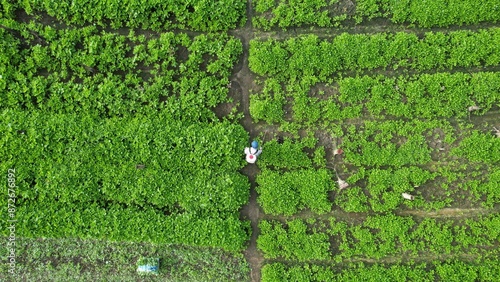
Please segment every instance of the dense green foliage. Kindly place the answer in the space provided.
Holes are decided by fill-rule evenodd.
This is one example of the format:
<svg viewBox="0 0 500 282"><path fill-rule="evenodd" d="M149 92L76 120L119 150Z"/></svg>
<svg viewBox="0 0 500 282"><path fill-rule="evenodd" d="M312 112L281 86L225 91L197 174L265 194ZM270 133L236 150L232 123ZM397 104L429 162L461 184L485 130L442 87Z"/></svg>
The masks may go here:
<svg viewBox="0 0 500 282"><path fill-rule="evenodd" d="M247 226L239 221L237 211L248 199L248 180L235 171L243 165L237 149L243 147L247 138L245 132L241 127L224 123L214 124L210 127L200 124L185 126L163 113L154 116L145 116L97 121L85 116L66 114L43 114L36 112L21 112L4 110L2 114L2 129L5 133L1 140L3 161L1 169L16 168L18 218L25 225L19 228L19 236L34 236L100 238L119 240L184 243L193 245L218 246L234 251L242 248L247 237ZM209 142L217 145L218 150L214 151L208 146ZM137 169L136 164L143 164L145 169ZM25 130L25 134L20 134L18 130Z"/></svg>
<svg viewBox="0 0 500 282"><path fill-rule="evenodd" d="M500 7L498 1L492 0L469 0L465 1L457 0L433 0L424 2L417 0L357 0L357 14L371 18L381 16L388 17L394 23L406 23L428 28L438 26L473 24L484 22L491 22L495 23L500 21Z"/></svg>
<svg viewBox="0 0 500 282"><path fill-rule="evenodd" d="M405 75L395 77L379 76L374 77L362 76L339 78L333 85L316 83L322 87L321 93L313 90L314 85L300 87L290 84L284 90L277 84L279 88L274 88L275 93L280 93L281 97L288 95L293 97L292 105L293 117L295 121L313 124L319 121L343 121L364 116L379 118L393 117L400 118L435 118L464 117L471 114L467 108L475 105L481 109L472 115L481 114L500 104L500 72L481 72L469 74L459 72L453 74L443 72L434 74L426 74L409 76ZM286 104L283 99L277 104L268 98L267 83L276 83L272 77L265 81L265 85L262 92L251 96L251 108L260 104L273 105L274 109L266 108L261 112L251 111L252 117L257 120L264 120L270 123L283 122L284 118L283 108ZM325 91L339 94L325 97Z"/></svg>
<svg viewBox="0 0 500 282"><path fill-rule="evenodd" d="M375 77L364 76L360 77L348 77L337 81L338 87L333 87L333 91L337 90L339 93L338 98L331 101L334 105L325 104L325 111L329 113L328 117L335 119L341 119L346 116L358 117L365 113L378 118L389 116L408 118L465 117L468 113L467 108L471 106L479 106L483 112L489 110L493 106L500 104L500 72L481 72L469 74L459 72L454 74L446 73L426 74L410 76L400 76L393 78L381 76ZM336 111L335 105L339 105L343 108Z"/></svg>
<svg viewBox="0 0 500 282"><path fill-rule="evenodd" d="M42 281L55 274L55 280L136 280L135 269L112 271L117 264L133 266L139 256L162 257L160 281L244 281L248 270L232 257L244 249L252 231L258 233L257 246L266 260L261 281L436 281L500 281L499 259L500 141L492 132L500 101L500 27L500 8L497 1L321 0L134 1L5 0L0 3L0 149L0 171L8 171L18 185L0 200L0 206L15 200L15 208L3 209L16 219L16 249L21 279ZM245 167L242 150L248 143L248 133L233 121L241 101L246 108L237 117L249 114L256 124L249 129L265 149L254 168ZM92 247L84 256L72 257L73 249L86 244L84 239L103 239L115 241L106 251ZM242 78L231 70L238 60L246 65L241 38L256 36L248 45L248 66L256 75ZM245 24L247 4L254 27L264 30L295 28L295 34L255 33L251 27L229 31ZM258 207L241 208L248 202L250 183L240 172L255 174ZM445 27L481 23L470 30L434 31L408 28ZM41 251L31 238L56 238L50 249ZM116 242L143 242L144 249L118 248ZM296 36L304 25L320 35ZM313 28L338 26L348 23L347 32ZM213 111L221 107L233 109L228 117ZM247 211L261 230L250 230ZM374 27L356 25L378 18ZM231 89L231 78L246 84ZM65 245L67 237L77 238L77 243ZM0 235L9 235L5 220ZM381 26L389 21L405 26ZM255 219L254 208L265 211ZM401 29L405 32L373 32ZM228 89L238 101L231 102ZM157 250L170 250L170 257ZM409 192L411 200L401 197Z"/></svg>
<svg viewBox="0 0 500 282"><path fill-rule="evenodd" d="M484 174L483 179L479 179L470 180L463 184L463 187L470 190L477 200L481 201L482 206L486 207L491 208L500 202L500 189L497 188L500 187L500 168L497 166L493 166L488 173Z"/></svg>
<svg viewBox="0 0 500 282"><path fill-rule="evenodd" d="M470 136L466 137L465 139L460 142L460 146L454 151L455 154L463 156L472 162L483 162L489 165L498 165L500 162L500 138L495 137L493 134L487 134L480 132L476 130L472 132Z"/></svg>
<svg viewBox="0 0 500 282"><path fill-rule="evenodd" d="M252 2L255 13L252 19L253 24L256 28L267 30L278 27L284 29L306 26L321 27L330 27L348 24L353 20L358 24L364 21L368 22L374 18L385 18L394 23L423 27L444 27L456 25L476 24L486 22L495 23L500 21L500 9L497 0L430 0L425 2L418 0L360 0L356 1L328 0L257 0Z"/></svg>
<svg viewBox="0 0 500 282"><path fill-rule="evenodd" d="M323 169L316 170L312 169L305 169L282 173L266 170L257 176L256 182L258 183L257 191L259 194L258 202L266 213L278 215L277 214L291 215L306 207L319 214L325 213L331 210L331 204L328 199L328 192L334 189L334 185L330 171Z"/></svg>
<svg viewBox="0 0 500 282"><path fill-rule="evenodd" d="M295 259L300 261L315 260L326 260L330 258L329 249L328 235L320 232L308 232L307 224L299 219L286 222L286 230L279 222L260 221L259 226L261 233L257 240L257 245L264 253L264 258L274 258L281 257L287 259Z"/></svg>
<svg viewBox="0 0 500 282"><path fill-rule="evenodd" d="M190 37L183 33L164 32L158 36L135 35L133 31L126 36L100 30L94 26L60 29L35 23L25 24L9 21L0 30L3 37L0 60L0 89L5 94L0 97L1 128L4 133L0 140L1 170L15 169L17 236L62 238L66 237L110 239L116 241L135 241L220 247L233 252L242 250L249 237L249 223L240 221L238 211L249 199L248 179L237 171L245 165L240 152L249 138L243 127L218 118L211 109L227 100L230 71L242 51L241 42L225 34ZM7 197L2 197L0 202L7 206ZM9 229L2 228L4 236Z"/></svg>
<svg viewBox="0 0 500 282"><path fill-rule="evenodd" d="M30 25L22 25L14 23L11 30L0 29L0 34L6 38L1 53L1 58L11 58L4 61L0 67L2 74L0 89L6 93L0 101L0 108L11 108L48 111L59 113L79 113L96 117L105 117L128 116L137 113L147 114L161 110L170 112L175 119L194 121L215 119L215 114L209 109L227 100L227 86L231 68L242 51L241 42L226 35L200 35L191 39L185 34L163 33L157 38L149 38L143 35L136 35L132 32L127 36L100 31L92 26L79 29L66 29L58 30L48 26ZM43 44L37 44L39 39Z"/></svg>
<svg viewBox="0 0 500 282"><path fill-rule="evenodd" d="M2 1L3 9L10 15L17 8L24 10L28 15L45 13L67 24L75 25L94 24L105 26L109 25L114 28L126 27L159 30L178 28L202 31L214 31L227 30L242 25L246 19L246 1L238 0L212 1L203 0L185 1L132 1L107 1L93 0L87 1L47 0L23 1L19 0L13 4L9 1Z"/></svg>
<svg viewBox="0 0 500 282"><path fill-rule="evenodd" d="M492 28L475 31L458 30L446 33L440 32L427 32L423 38L419 38L416 34L403 32L394 33L356 34L343 33L330 40L320 40L316 35L309 35L301 37L293 37L283 41L269 40L251 40L250 45L250 52L249 65L251 70L259 75L273 76L281 82L287 80L291 83L299 82L313 84L320 81L326 81L331 75L341 71L356 71L379 68L396 69L402 67L411 68L416 70L447 69L454 67L489 66L500 64L500 28Z"/></svg>
<svg viewBox="0 0 500 282"><path fill-rule="evenodd" d="M491 66L500 64L500 29L493 28L476 32L464 31L455 31L447 33L426 33L423 39L412 33L342 34L330 40L321 40L313 35L288 39L284 41L268 40L252 40L250 44L249 66L252 71L265 78L262 91L251 95L250 101L250 112L254 120L263 120L269 123L281 123L292 118L296 122L303 123L310 126L318 122L343 120L368 115L378 118L389 116L404 118L464 117L468 114L467 107L476 106L482 109L473 114L480 114L500 104L500 78L497 72L483 72L471 74L461 73L441 73L394 77L380 76L371 77L367 76L345 77L344 72L350 74L375 69L411 69L419 71L435 69L444 70L458 67ZM285 113L284 108L291 108L292 113Z"/></svg>
<svg viewBox="0 0 500 282"><path fill-rule="evenodd" d="M129 205L153 206L175 210L174 206L183 211L211 213L222 213L236 211L248 199L248 181L235 170L243 166L238 148L245 147L246 133L240 126L221 123L207 127L203 124L183 125L162 112L154 116L144 116L127 119L121 118L98 121L77 115L61 114L54 115L31 112L4 111L2 115L2 129L5 133L2 138L1 153L4 159L2 166L6 170L13 167L20 173L17 178L20 196L27 201L43 201L56 199L61 203L108 201ZM136 169L136 164L145 164L145 169ZM209 143L217 146L217 150L210 149ZM17 130L25 130L26 134L19 134ZM60 189L69 185L72 189Z"/></svg>
<svg viewBox="0 0 500 282"><path fill-rule="evenodd" d="M353 125L349 126L347 130L349 133L343 141L343 148L346 153L346 161L353 164L373 167L389 166L400 167L406 165L412 165L423 164L431 160L430 153L431 149L427 146L424 133L427 131L436 127L437 122L427 122L415 121L411 122L395 121L376 122L366 121L360 129Z"/></svg>
<svg viewBox="0 0 500 282"><path fill-rule="evenodd" d="M261 169L267 168L282 169L289 169L308 168L312 167L312 162L308 155L304 150L308 148L311 149L316 145L316 141L312 138L304 138L300 140L293 140L286 138L281 144L276 140L272 140L265 143L265 147L266 153L261 156L258 164Z"/></svg>
<svg viewBox="0 0 500 282"><path fill-rule="evenodd" d="M250 93L250 114L255 122L263 121L277 127L276 136L294 136L295 140L268 141L258 164L261 171L256 178L259 203L266 214L274 215L261 220L258 247L271 262L262 268L262 281L497 281L500 274L498 267L499 221L498 212L500 176L498 139L490 130L498 126L496 117L500 103L500 74L497 68L500 63L500 30L496 24L500 19L499 1L418 1L408 0L312 1L252 0L254 12L252 19L254 26L265 31L294 29L290 32L267 33L250 41L249 68L257 77L257 90ZM438 32L422 29L409 30L405 27L444 27L481 24L479 28ZM405 31L378 33L373 30L394 30L383 24L389 21L404 25ZM312 147L303 146L301 138L314 135L318 139ZM348 24L347 33L336 34L342 30L315 28L339 26ZM302 191L315 191L316 197L304 198ZM357 27L361 22L376 19L374 25ZM350 186L337 185L336 176L346 181ZM307 188L299 185L309 175ZM387 265L371 264L372 262L391 263ZM334 156L338 147L344 152ZM357 261L369 263L350 264ZM309 26L312 34L306 34Z"/></svg>
<svg viewBox="0 0 500 282"><path fill-rule="evenodd" d="M272 140L264 144L265 152L259 160L258 165L262 172L257 176L256 181L258 185L256 189L259 194L258 202L262 207L264 212L275 215L292 215L304 209L309 209L318 214L323 214L330 211L332 204L328 198L329 193L335 188L332 172L325 168L325 152L323 147L319 146L312 154L306 151L316 147L317 139L312 136L308 136L298 140L294 140L287 138L278 142L278 140Z"/></svg>
<svg viewBox="0 0 500 282"><path fill-rule="evenodd" d="M380 264L370 265L362 263L349 265L351 266L337 271L337 267L328 267L311 264L296 265L288 266L282 263L273 263L264 265L262 272L262 282L298 281L310 282L329 281L350 281L354 282L361 281L450 281L458 282L465 281L498 281L500 278L500 262L496 259L484 260L477 263L458 260L436 261L429 263L405 264L390 264L386 265Z"/></svg>
<svg viewBox="0 0 500 282"><path fill-rule="evenodd" d="M257 95L250 95L250 103L249 110L252 117L255 121L263 120L270 124L277 122L282 122L284 117L284 112L283 107L285 103L285 97L283 92L282 87L279 82L274 79L269 79L265 81L265 84L261 92Z"/></svg>
<svg viewBox="0 0 500 282"><path fill-rule="evenodd" d="M360 224L349 223L331 218L329 222L309 222L309 226L303 221L299 219L287 222L285 227L279 222L262 221L259 226L261 230L261 234L257 240L259 248L263 251L266 258L284 258L288 260L310 261L315 260L332 260L338 262L355 258L362 258L379 259L389 256L398 256L417 257L423 254L430 255L436 255L445 254L458 256L465 253L485 257L498 257L497 245L500 239L500 231L497 227L500 223L500 218L498 214L476 218L457 221L450 220L444 221L427 217L418 223L411 217L398 216L390 214L369 216ZM316 247L312 248L306 244L315 242ZM302 241L301 245L297 245L296 241Z"/></svg>
<svg viewBox="0 0 500 282"><path fill-rule="evenodd" d="M491 28L477 31L428 32L421 36L411 33L342 34L331 39L321 40L315 35L295 37L280 41L272 39L250 41L249 67L263 80L262 91L251 95L249 106L266 104L270 107L250 112L254 119L280 125L280 130L289 131L298 136L298 129L327 131L331 136L342 140L344 171L351 188L333 193L335 205L348 212L387 212L403 207L411 208L438 209L452 205L458 196L472 203L481 202L483 206L492 208L499 197L493 188L497 184L496 171L490 164L497 164L496 140L493 134L469 137L444 118L463 118L484 114L500 105L500 77L498 72L442 72L423 74L417 72L432 70L449 70L459 67L480 67L495 66L500 63L498 53L499 28ZM277 190L279 179L298 167L295 161L299 161L303 169L311 164L303 160L302 148L296 148L294 153L283 153L279 146L273 145L265 152L274 156L272 160L280 165L281 172L262 172L264 178L272 176L273 181L260 179L264 184L262 205L287 210L286 214L299 212L301 199L289 190ZM363 72L378 73L386 70L395 71L397 75L359 75ZM404 201L401 193L413 193L416 201ZM281 198L275 201L280 205L271 204L270 196ZM316 157L314 163L325 163L324 158ZM457 155L467 156L462 163L457 160ZM407 75L408 70L418 74ZM290 199L280 199L286 195ZM265 162L262 167L270 166Z"/></svg>
<svg viewBox="0 0 500 282"><path fill-rule="evenodd" d="M351 187L339 191L334 172L326 167L324 146L319 146L313 151L318 139L308 137L298 140L285 139L280 143L275 139L264 144L265 151L258 163L261 172L256 179L259 196L258 200L265 212L275 215L294 215L307 208L320 215L329 211L333 205L347 212L388 212L403 208L433 210L451 206L462 199L466 199L470 203L477 203L492 209L499 198L498 188L498 168L493 165L497 162L496 137L492 134L474 133L470 136L464 134L460 141L456 140L457 131L447 122L442 120L422 121L417 119L412 121L395 120L379 121L368 121L355 125L346 126L341 130L343 155L342 162L350 167L344 179ZM414 201L404 200L401 193L409 193L416 197ZM444 147L451 148L448 152L441 151Z"/></svg>
<svg viewBox="0 0 500 282"><path fill-rule="evenodd" d="M195 246L211 246L223 248L228 251L236 252L241 250L248 239L248 232L249 224L240 221L238 214L223 216L216 216L200 215L190 212L178 214L166 215L160 210L149 207L142 208L136 207L122 207L116 204L104 207L94 203L69 203L60 204L54 199L54 203L32 203L20 202L21 206L17 210L16 217L19 223L16 227L17 236L32 237L68 238L95 239L118 241L146 242L166 244L179 244ZM1 226L6 230L6 226Z"/></svg>

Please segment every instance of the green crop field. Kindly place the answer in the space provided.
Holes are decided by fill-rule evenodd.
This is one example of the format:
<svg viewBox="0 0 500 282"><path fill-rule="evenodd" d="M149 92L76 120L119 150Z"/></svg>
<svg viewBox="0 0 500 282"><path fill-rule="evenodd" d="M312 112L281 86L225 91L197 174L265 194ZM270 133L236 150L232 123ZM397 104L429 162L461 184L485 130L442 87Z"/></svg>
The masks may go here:
<svg viewBox="0 0 500 282"><path fill-rule="evenodd" d="M4 178L0 197L2 254L0 281L439 281L500 281L500 3L496 0L428 0L313 0L135 1L4 0L0 2L0 168ZM158 275L140 275L136 270L140 257L160 258ZM246 163L243 149L256 139L264 149L255 165Z"/></svg>

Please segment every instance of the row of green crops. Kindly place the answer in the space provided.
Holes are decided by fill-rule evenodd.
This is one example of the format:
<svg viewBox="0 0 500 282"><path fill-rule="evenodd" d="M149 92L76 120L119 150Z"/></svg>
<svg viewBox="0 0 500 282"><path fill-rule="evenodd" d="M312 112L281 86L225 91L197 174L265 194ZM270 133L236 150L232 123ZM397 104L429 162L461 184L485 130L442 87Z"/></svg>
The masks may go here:
<svg viewBox="0 0 500 282"><path fill-rule="evenodd" d="M488 165L495 166L500 164L500 138L496 137L492 134L485 134L481 132L476 130L477 131L472 131L470 135L462 141L459 148L454 151L455 154L463 156L470 162L480 163L484 163Z"/></svg>
<svg viewBox="0 0 500 282"><path fill-rule="evenodd" d="M403 208L432 210L452 206L464 199L468 205L480 204L487 208L493 208L500 195L493 189L497 182L497 149L498 138L483 129L471 135L463 118L494 112L500 104L500 78L498 72L406 74L397 76L359 76L360 70L383 71L388 68L406 68L402 73L461 67L481 67L498 65L499 53L489 40L499 41L499 28L476 31L457 31L446 33L427 33L422 37L409 33L383 34L343 34L330 40L321 40L312 35L284 40L253 40L250 45L249 67L263 81L261 90L250 97L250 113L254 120L280 125L279 130L299 136L300 129L330 135L336 144L323 143L320 147L271 142L265 153L271 157L263 156L259 165L263 172L257 177L259 201L265 212L277 215L293 215L305 209L322 214L338 207L345 212L387 212ZM332 168L332 163L351 188L339 191L334 173L324 168ZM324 146L333 151L337 145L345 151L341 158L327 160ZM302 185L295 179L314 179L314 185ZM414 201L403 200L402 193L410 193L416 197ZM486 42L477 48L468 40L472 39ZM453 124L444 118L455 118ZM313 199L308 193L317 194Z"/></svg>
<svg viewBox="0 0 500 282"><path fill-rule="evenodd" d="M386 17L395 23L408 23L424 27L472 24L483 22L497 22L500 18L500 13L497 2L493 0L483 1L448 1L436 0L424 4L419 1L367 0L357 1L355 5L351 2L318 0L314 1L285 1L259 0L252 3L257 14L253 19L254 26L266 30L276 26L283 28L307 25L326 27L337 25L347 19L353 18L359 23L363 18ZM221 1L177 1L166 3L159 1L153 1L146 4L132 1L125 3L113 1L109 2L95 1L88 3L75 3L67 1L39 0L31 2L19 1L2 1L2 16L12 16L19 8L30 15L44 12L68 24L83 24L96 23L100 25L109 25L114 28L126 26L131 27L149 28L155 30L177 28L205 31L213 31L226 30L240 26L246 21L246 2L241 0Z"/></svg>
<svg viewBox="0 0 500 282"><path fill-rule="evenodd" d="M498 156L500 148L500 139L490 132L478 131L470 131L466 126L462 129L455 128L447 121L412 121L366 121L362 124L347 126L341 134L344 153L344 171L348 172L346 178L352 187L336 195L335 204L349 212L364 212L369 211L384 212L396 209L402 205L412 208L427 209L438 209L449 206L459 199L466 199L471 204L481 203L484 207L493 208L500 198L498 190L493 188L498 184ZM401 197L401 193L410 193L417 196L414 201L406 201Z"/></svg>
<svg viewBox="0 0 500 282"><path fill-rule="evenodd" d="M5 169L13 167L19 170L17 182L21 187L18 191L25 201L44 201L56 199L61 203L107 201L142 206L153 205L159 208L214 214L237 211L248 199L248 181L236 171L243 166L239 148L244 147L248 136L242 127L224 122L219 123L186 125L175 121L166 114L160 113L154 116L144 116L129 118L96 120L81 115L45 114L37 112L21 112L6 110L2 112L2 129L5 134L2 138L2 155L5 159L2 165ZM139 164L145 165L145 169L136 169ZM75 186L70 189L60 189L64 186ZM217 151L210 147L217 146Z"/></svg>
<svg viewBox="0 0 500 282"><path fill-rule="evenodd" d="M302 169L283 173L278 171L266 170L259 174L256 181L259 186L256 189L259 194L258 202L262 207L265 213L291 215L306 207L319 214L331 211L331 204L327 197L329 192L336 188L332 180L332 176L330 171L326 169Z"/></svg>
<svg viewBox="0 0 500 282"><path fill-rule="evenodd" d="M238 213L225 216L201 216L197 214L189 213L166 215L161 211L153 208L122 207L117 205L112 205L108 207L102 207L98 204L92 203L69 203L60 204L54 201L24 203L16 210L16 236L36 238L44 237L55 238L72 238L110 240L120 242L126 241L135 242L148 242L158 244L180 244L192 246L208 246L220 248L236 253L242 250L249 239L250 226L248 222L241 222ZM6 225L2 225L3 230L8 230Z"/></svg>
<svg viewBox="0 0 500 282"><path fill-rule="evenodd" d="M311 156L304 150L311 150L316 147L318 140L312 136L308 136L298 140L294 140L287 138L279 142L275 139L265 143L265 153L260 157L258 165L262 172L257 176L256 181L258 185L256 189L259 195L258 202L266 214L281 215L293 215L305 208L309 208L319 214L325 213L331 211L331 204L328 199L328 193L336 188L332 180L332 175L331 171L325 168L325 148L319 145L314 151Z"/></svg>
<svg viewBox="0 0 500 282"><path fill-rule="evenodd" d="M330 40L320 40L316 35L308 35L300 37L293 37L283 41L278 41L273 39L263 40L256 39L250 42L250 49L249 66L252 71L261 76L275 77L279 82L287 81L291 84L314 84L314 82L326 82L330 80L332 75L340 72L369 70L377 68L390 69L396 69L402 67L420 71L436 69L442 70L457 67L490 66L498 65L500 61L500 28L491 28L474 31L459 30L446 33L440 32L426 32L421 39L417 34L403 32L393 33L357 34L342 33Z"/></svg>
<svg viewBox="0 0 500 282"><path fill-rule="evenodd" d="M268 123L281 122L290 119L285 119L285 107L287 103L286 96L294 98L291 102L292 117L295 122L302 122L308 124L314 124L319 122L340 121L367 116L378 119L385 118L438 118L465 117L470 114L467 108L475 106L481 109L471 114L481 114L500 104L500 72L480 72L469 74L458 72L453 74L443 72L434 74L408 75L403 75L395 77L379 76L361 76L340 78L332 85L319 83L321 90L312 90L313 85L287 85L284 91L276 79L270 78L265 81L261 92L250 96L250 112L254 120L258 121L262 120ZM326 93L338 93L330 96Z"/></svg>
<svg viewBox="0 0 500 282"><path fill-rule="evenodd" d="M417 120L406 122L399 120L393 121L390 120L386 121L365 121L362 126L350 125L347 130L346 138L343 139L342 146L345 151L345 161L353 164L357 166L382 167L392 166L397 168L407 165L415 165L424 164L431 161L431 149L427 143L426 136L428 132L440 126L440 121L434 121L430 122ZM448 135L443 142L448 143L452 141L452 137Z"/></svg>
<svg viewBox="0 0 500 282"><path fill-rule="evenodd" d="M408 75L401 75L396 77L378 76L360 76L352 77L353 72L359 73L374 69L396 69L402 67L406 70L417 71L442 70L460 67L480 67L495 66L500 63L500 29L493 28L476 32L466 31L457 31L446 33L426 33L423 39L412 33L349 34L345 33L330 40L321 40L313 35L288 39L284 41L268 40L252 40L250 44L249 66L252 71L259 75L262 82L262 89L250 97L250 113L255 121L263 120L269 123L282 123L291 117L296 122L311 125L321 121L337 121L368 115L378 118L390 117L405 118L465 117L468 113L468 107L476 106L482 109L474 113L483 113L500 103L500 80L497 72L459 73L443 73Z"/></svg>
<svg viewBox="0 0 500 282"><path fill-rule="evenodd" d="M239 148L244 147L248 137L242 127L225 122L208 124L198 123L187 125L174 120L166 113L161 112L154 116L142 116L97 120L87 116L71 114L48 114L35 111L25 112L2 110L2 129L4 133L1 139L2 170L15 169L16 183L17 220L26 223L19 231L19 236L84 237L108 238L118 240L182 243L223 247L232 251L241 249L248 238L244 223L238 222L238 209L248 201L249 191L249 181L237 172L243 165ZM208 238L203 239L194 230L207 233ZM219 240L210 241L211 236L222 236ZM196 224L207 224L212 227L201 228ZM82 213L82 219L76 218L74 213ZM92 230L86 231L86 226L93 226ZM6 205L7 200L4 196L2 201ZM191 218L194 225L188 224Z"/></svg>
<svg viewBox="0 0 500 282"><path fill-rule="evenodd" d="M129 116L138 113L149 113L161 110L170 112L179 120L212 120L216 117L210 109L227 100L229 78L232 67L242 52L242 46L240 41L226 35L201 35L191 38L185 34L163 33L157 38L131 33L127 36L101 31L92 26L79 29L55 29L49 26L15 24L8 29L0 29L0 34L5 39L2 43L1 56L6 59L1 63L2 77L0 81L0 90L6 93L0 101L0 108L13 108L31 110L40 110L58 113L78 113L102 117Z"/></svg>
<svg viewBox="0 0 500 282"><path fill-rule="evenodd" d="M149 280L187 281L209 281L216 277L221 281L246 281L251 269L241 254L233 254L213 248L202 248L163 244L157 244L134 242L113 242L105 240L84 240L73 238L34 238L16 237L16 257L22 259L16 261L17 278L8 281L35 281L39 282L62 281L114 281L129 282L145 280L145 276L137 272L137 262L143 257L155 257L160 258L159 274ZM0 264L0 271L5 278L8 272L9 264ZM2 237L6 242L9 238Z"/></svg>
<svg viewBox="0 0 500 282"><path fill-rule="evenodd" d="M422 255L438 257L442 255L455 256L466 254L484 258L489 257L495 258L498 254L497 248L500 238L500 232L498 228L500 218L498 214L462 220L442 220L430 218L426 218L417 222L411 217L388 215L367 216L360 225L331 218L327 221L323 221L295 219L283 222L263 220L259 224L261 232L257 240L257 245L267 259L279 259L305 261L313 261L322 260L340 262L347 260L360 259L381 259L387 257L417 257Z"/></svg>
<svg viewBox="0 0 500 282"><path fill-rule="evenodd" d="M500 102L500 79L498 68L500 61L500 28L490 28L439 32L411 31L367 34L345 33L334 35L324 29L321 35L268 34L250 41L249 68L256 75L257 89L250 97L250 113L253 120L278 127L273 137L279 139L268 141L268 133L262 134L265 149L257 164L261 170L256 179L257 201L267 215L259 222L257 245L267 260L262 270L262 281L435 281L459 281L469 275L470 280L498 281L498 246L500 242L498 207L499 199L499 139L492 132ZM330 27L347 23L351 26L377 17L411 26L431 27L498 22L500 16L497 1L354 1L260 1L252 1L256 14L252 19L255 27L265 30L303 26ZM346 181L350 186L343 187L338 178ZM335 156L338 148L344 151ZM388 263L383 266L372 263Z"/></svg>
<svg viewBox="0 0 500 282"><path fill-rule="evenodd" d="M496 259L481 260L480 262L467 262L455 259L456 260L436 261L425 263L401 264L390 264L386 265L380 264L370 265L362 263L354 264L340 270L335 267L331 267L312 264L293 265L289 266L282 263L273 263L264 265L262 269L262 282L296 281L310 282L331 281L350 281L354 282L361 281L448 281L453 282L472 281L490 281L492 282L500 280L500 262Z"/></svg>
<svg viewBox="0 0 500 282"><path fill-rule="evenodd" d="M15 217L18 222L16 235L30 237L72 237L219 247L235 252L243 249L250 233L248 222L239 220L239 209L248 201L250 184L238 171L245 163L240 152L249 138L244 129L225 118L220 120L212 110L218 103L227 102L229 77L232 69L242 51L241 42L225 34L210 34L191 37L184 33L169 32L153 35L137 35L131 30L127 36L104 31L92 26L77 28L58 28L34 23L26 24L6 20L1 28L0 89L4 94L0 99L1 128L4 133L0 139L1 171L13 170L17 186L12 192L16 197ZM2 196L0 202L7 206L7 198ZM9 230L3 222L3 236Z"/></svg>
<svg viewBox="0 0 500 282"><path fill-rule="evenodd" d="M243 25L246 20L246 1L238 0L212 1L203 0L185 1L128 1L124 2L116 0L106 1L93 0L89 1L49 0L18 1L2 1L0 8L0 16L5 17L12 17L21 10L30 15L39 15L45 13L69 25L95 24L115 28L125 27L158 30L178 28L200 31L223 31Z"/></svg>
<svg viewBox="0 0 500 282"><path fill-rule="evenodd" d="M341 0L300 0L296 1L274 0L257 0L252 2L255 14L252 20L254 26L260 29L267 30L278 27L284 29L305 26L330 27L346 24L348 20L354 20L358 24L365 20L370 20L377 17L388 18L392 23L415 25L421 27L446 27L452 25L474 24L486 22L498 22L500 18L500 6L496 0L471 0L467 1L455 0L450 1L440 0L425 1L411 0L400 1L396 0L359 0L354 2Z"/></svg>
<svg viewBox="0 0 500 282"><path fill-rule="evenodd" d="M348 17L348 13L339 13L332 7L338 0L329 1L321 0L310 0L288 1L282 0L278 1L272 0L257 0L252 2L255 13L252 19L253 26L259 29L268 30L277 26L284 29L292 27L299 27L303 25L313 25L321 27L330 27L337 25ZM332 11L328 11L329 7Z"/></svg>
<svg viewBox="0 0 500 282"><path fill-rule="evenodd" d="M500 21L500 4L494 0L470 0L466 1L456 0L433 0L424 2L417 0L406 0L402 1L394 0L357 0L358 14L370 18L382 16L387 17L394 23L407 23L427 28L436 26L443 27L454 25L475 24L483 22L490 22L495 23Z"/></svg>
<svg viewBox="0 0 500 282"><path fill-rule="evenodd" d="M368 169L372 170L375 168L384 170L388 168L407 169L413 166L423 166L430 171L440 171L440 169L460 169L466 163L456 159L461 153L454 153L448 152L451 147L453 152L464 147L463 141L468 139L468 133L462 133L465 139L460 141L455 140L459 136L458 129L454 129L449 122L441 121L425 121L415 120L411 121L393 120L385 121L367 121L361 124L347 126L345 137L342 142L342 147L345 152L345 162L360 167L359 175L351 177L350 181L355 182L364 177L365 171L369 173ZM414 172L409 175L408 180L414 185L418 186L432 178L429 174L425 177ZM448 147L447 151L442 151L443 147ZM401 182L396 181L400 187ZM481 133L486 136L489 134Z"/></svg>
<svg viewBox="0 0 500 282"><path fill-rule="evenodd" d="M349 212L388 212L402 208L431 210L454 206L455 202L465 200L471 205L479 204L486 208L493 208L500 198L500 193L495 188L498 184L500 138L496 138L494 134L477 131L459 133L450 123L443 121L419 121L386 120L388 121L366 121L360 124L340 127L337 136L342 139L342 163L337 164L337 170L351 187L340 191L336 176L331 166L326 164L326 150L324 146L315 146L317 138L308 137L296 142L286 138L281 144L276 140L271 140L265 144L266 153L259 160L260 173L256 178L259 203L265 212L274 215L294 215L307 208L317 214L325 214L336 208ZM409 193L415 196L415 201L404 200L401 193Z"/></svg>
<svg viewBox="0 0 500 282"><path fill-rule="evenodd" d="M365 76L359 77L349 77L338 80L338 88L334 88L339 94L336 102L342 106L342 111L359 113L353 118L360 115L360 110L364 111L377 118L388 116L411 118L421 117L426 118L449 117L463 117L467 115L469 106L478 106L483 111L487 111L493 106L500 103L500 72L459 73L447 73L425 74L409 76L387 77L382 76L374 77ZM355 108L361 104L365 106L361 109Z"/></svg>

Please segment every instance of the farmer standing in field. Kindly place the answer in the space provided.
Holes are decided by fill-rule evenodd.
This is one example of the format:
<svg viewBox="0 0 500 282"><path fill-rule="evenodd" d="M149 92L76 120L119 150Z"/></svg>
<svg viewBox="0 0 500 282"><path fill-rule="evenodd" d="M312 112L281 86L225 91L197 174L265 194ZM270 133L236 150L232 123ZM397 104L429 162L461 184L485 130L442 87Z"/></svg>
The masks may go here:
<svg viewBox="0 0 500 282"><path fill-rule="evenodd" d="M247 162L252 164L256 162L257 158L262 152L262 148L259 149L259 146L257 141L252 141L251 146L252 147L246 147L244 151L246 155L246 160Z"/></svg>

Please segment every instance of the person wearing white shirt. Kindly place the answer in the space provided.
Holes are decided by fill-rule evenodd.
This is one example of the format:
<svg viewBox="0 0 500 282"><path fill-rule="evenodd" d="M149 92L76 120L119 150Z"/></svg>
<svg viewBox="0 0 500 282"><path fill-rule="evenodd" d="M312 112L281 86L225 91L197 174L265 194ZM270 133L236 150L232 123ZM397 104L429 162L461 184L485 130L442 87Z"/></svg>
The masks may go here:
<svg viewBox="0 0 500 282"><path fill-rule="evenodd" d="M256 162L257 158L262 152L262 148L259 148L259 146L257 141L253 141L251 144L251 147L246 147L244 151L244 152L246 155L246 160L247 162L252 164Z"/></svg>

